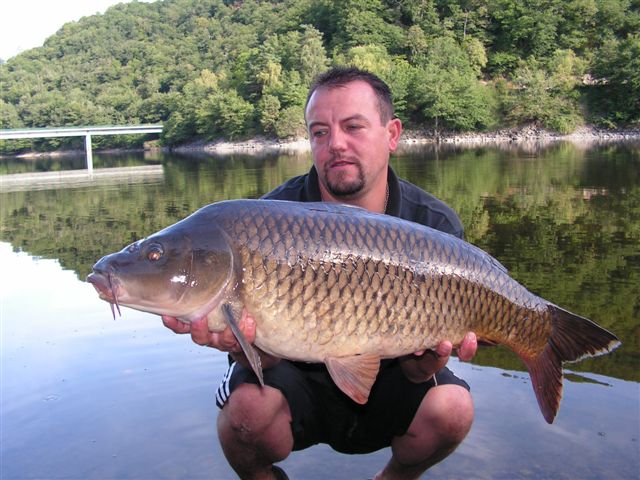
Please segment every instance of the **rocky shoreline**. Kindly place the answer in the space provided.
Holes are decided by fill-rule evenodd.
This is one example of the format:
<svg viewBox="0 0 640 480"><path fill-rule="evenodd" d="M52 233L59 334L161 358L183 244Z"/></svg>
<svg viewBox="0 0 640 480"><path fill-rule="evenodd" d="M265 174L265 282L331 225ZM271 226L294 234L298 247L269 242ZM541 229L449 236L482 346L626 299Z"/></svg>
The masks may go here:
<svg viewBox="0 0 640 480"><path fill-rule="evenodd" d="M628 140L640 140L640 128L619 130L609 130L601 129L591 126L585 126L569 134L563 135L531 125L523 127L480 133L460 133L444 132L437 138L433 131L419 130L405 130L402 135L400 148L410 148L414 146L433 144L445 144L465 146L530 143L545 143L557 141L569 141L573 143L590 144L601 142ZM173 148L173 152L185 152L201 151L219 154L261 152L267 150L290 151L298 152L310 150L308 140L303 138L287 141L268 139L259 137L247 141L233 142L224 141L212 142L198 142Z"/></svg>
<svg viewBox="0 0 640 480"><path fill-rule="evenodd" d="M593 126L584 126L569 134L563 135L532 125L481 133L476 132L466 133L444 132L436 136L432 130L404 130L399 149L418 147L431 144L455 145L465 147L496 145L544 144L560 141L568 141L576 144L589 145L614 141L640 140L640 127L627 129L613 130L600 129ZM154 150L171 151L179 153L201 152L221 155L234 153L257 154L272 151L298 153L311 150L307 138L301 138L290 140L280 140L257 137L252 139L235 142L221 140L212 142L198 141L169 149L165 147L147 147L137 150L101 150L100 153L113 152L122 153L128 151ZM36 158L50 156L55 157L84 154L84 150L66 150L51 152L30 152L10 157L17 158ZM0 155L1 159L9 156Z"/></svg>
<svg viewBox="0 0 640 480"><path fill-rule="evenodd" d="M575 142L610 141L640 139L640 128L632 129L609 130L588 126L581 127L570 134L560 134L532 125L522 127L498 130L493 132L479 133L455 133L442 135L439 139L440 143L469 144L478 144L512 142L531 141L562 140ZM413 131L405 132L405 143L438 143L435 135L417 131L417 136Z"/></svg>

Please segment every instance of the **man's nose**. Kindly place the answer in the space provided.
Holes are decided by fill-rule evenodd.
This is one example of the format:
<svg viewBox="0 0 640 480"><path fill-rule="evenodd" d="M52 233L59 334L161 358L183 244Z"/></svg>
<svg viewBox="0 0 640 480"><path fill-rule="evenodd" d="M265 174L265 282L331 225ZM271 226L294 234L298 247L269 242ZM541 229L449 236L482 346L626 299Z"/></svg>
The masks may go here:
<svg viewBox="0 0 640 480"><path fill-rule="evenodd" d="M346 137L344 133L341 129L335 129L330 133L329 146L331 152L337 152L344 151L346 147Z"/></svg>

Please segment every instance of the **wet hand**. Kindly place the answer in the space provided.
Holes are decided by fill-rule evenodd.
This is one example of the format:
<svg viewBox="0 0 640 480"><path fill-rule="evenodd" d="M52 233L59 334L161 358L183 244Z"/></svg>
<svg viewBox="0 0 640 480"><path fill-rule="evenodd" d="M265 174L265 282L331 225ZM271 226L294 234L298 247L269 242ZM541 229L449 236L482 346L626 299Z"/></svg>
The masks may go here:
<svg viewBox="0 0 640 480"><path fill-rule="evenodd" d="M175 333L180 334L191 334L192 341L199 345L212 347L225 352L229 352L233 360L241 364L247 368L251 368L247 359L241 347L233 333L229 327L225 328L222 332L213 332L209 331L206 318L203 318L190 323L182 322L174 317L166 316L162 316L162 320L164 325ZM256 323L254 317L248 313L246 309L243 309L242 316L239 323L239 327L247 339L251 345L255 341L256 331ZM268 354L257 348L256 349L260 356L262 368L267 369L279 362L279 358Z"/></svg>
<svg viewBox="0 0 640 480"><path fill-rule="evenodd" d="M190 323L183 322L173 317L163 315L162 320L164 325L175 333L180 334L190 334L193 342L199 345L212 347L225 352L229 352L233 353L242 351L240 345L229 327L225 328L222 332L211 332L208 327L206 317L197 320ZM252 344L255 340L256 330L256 326L255 319L243 308L242 316L239 323L239 327L245 336L248 342Z"/></svg>
<svg viewBox="0 0 640 480"><path fill-rule="evenodd" d="M410 381L417 383L425 382L446 365L453 350L453 344L449 341L443 341L433 350L420 351L400 359L402 369L404 373ZM473 332L469 332L464 338L458 349L458 358L463 361L471 361L477 350L477 340L476 336Z"/></svg>

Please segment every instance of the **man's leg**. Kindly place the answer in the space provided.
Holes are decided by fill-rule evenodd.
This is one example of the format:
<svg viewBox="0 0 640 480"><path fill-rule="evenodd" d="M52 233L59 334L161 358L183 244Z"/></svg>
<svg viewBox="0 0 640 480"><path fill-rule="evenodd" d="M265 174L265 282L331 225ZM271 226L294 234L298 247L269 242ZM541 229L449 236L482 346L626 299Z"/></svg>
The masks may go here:
<svg viewBox="0 0 640 480"><path fill-rule="evenodd" d="M217 425L219 437L226 459L242 480L271 480L275 478L272 469L273 463L283 460L291 453L293 446L293 436L291 428L291 415L288 403L282 393L277 389L268 386L262 387L252 384L241 384L233 392L218 417Z"/></svg>
<svg viewBox="0 0 640 480"><path fill-rule="evenodd" d="M425 471L451 454L459 444L463 441L470 429L473 421L473 404L470 393L463 387L456 385L440 385L429 390L423 399L406 433L402 436L394 438L392 442L392 458L382 471L376 475L375 480L410 480L417 479Z"/></svg>

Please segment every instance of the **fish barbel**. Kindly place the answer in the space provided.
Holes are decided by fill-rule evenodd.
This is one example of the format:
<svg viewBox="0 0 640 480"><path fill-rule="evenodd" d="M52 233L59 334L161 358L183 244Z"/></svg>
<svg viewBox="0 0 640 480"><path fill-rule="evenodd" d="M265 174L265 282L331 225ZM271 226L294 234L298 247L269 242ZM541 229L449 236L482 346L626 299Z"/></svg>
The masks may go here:
<svg viewBox="0 0 640 480"><path fill-rule="evenodd" d="M99 260L88 278L103 299L114 305L175 317L187 323L206 316L210 331L221 331L230 325L262 384L262 372L255 349L244 339L237 325L244 307L256 320L255 345L269 354L289 360L324 363L337 386L356 402L365 404L379 368L380 359L393 358L432 348L445 339L459 345L466 333L473 330L481 341L508 346L519 355L529 370L536 398L546 421L552 423L558 410L562 391L562 363L609 352L620 344L615 336L589 320L573 314L533 294L509 276L505 268L489 254L454 236L411 222L344 205L266 200L231 200L208 205L175 224Z"/></svg>

